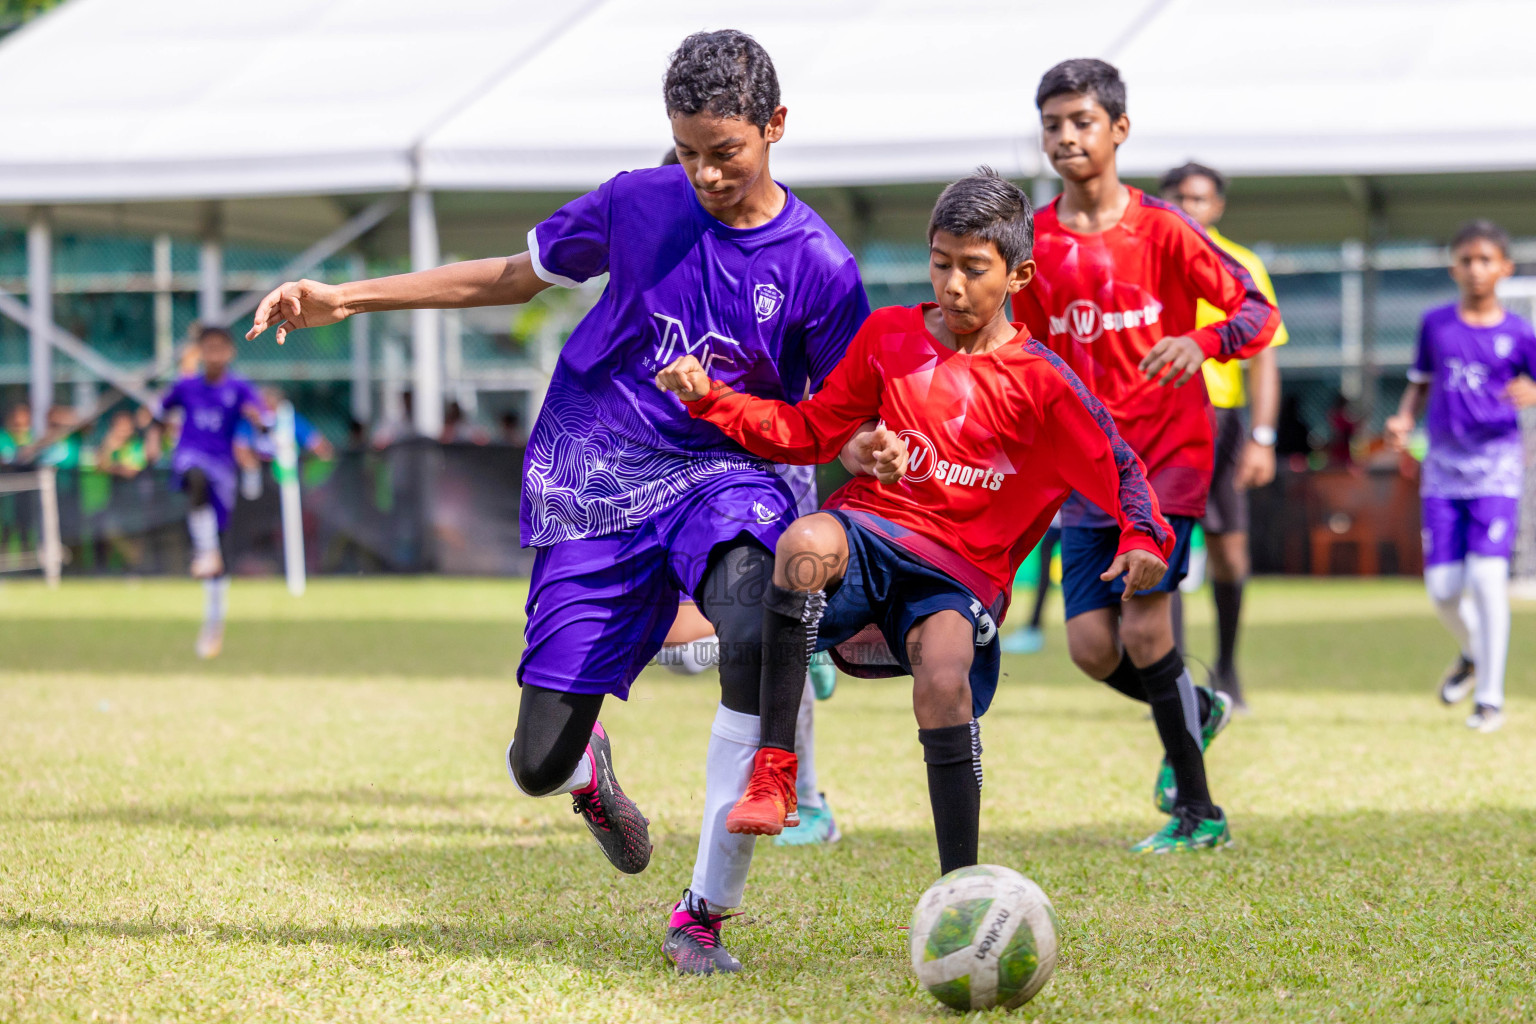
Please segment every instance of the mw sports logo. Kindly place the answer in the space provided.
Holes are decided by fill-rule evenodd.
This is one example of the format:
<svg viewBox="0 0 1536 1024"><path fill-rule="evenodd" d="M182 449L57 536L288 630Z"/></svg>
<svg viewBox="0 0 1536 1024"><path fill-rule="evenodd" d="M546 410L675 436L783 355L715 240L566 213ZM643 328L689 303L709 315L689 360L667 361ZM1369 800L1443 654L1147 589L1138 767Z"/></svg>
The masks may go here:
<svg viewBox="0 0 1536 1024"><path fill-rule="evenodd" d="M989 468L966 465L939 458L931 440L919 430L905 429L898 432L897 437L906 443L908 452L907 472L903 478L905 482L922 483L932 478L942 485L977 486L993 491L999 491L1005 475Z"/></svg>
<svg viewBox="0 0 1536 1024"><path fill-rule="evenodd" d="M1092 300L1076 300L1068 304L1061 316L1050 316L1048 326L1050 335L1066 335L1079 344L1090 344L1107 331L1137 328L1159 322L1162 305L1154 301L1138 309L1105 312Z"/></svg>

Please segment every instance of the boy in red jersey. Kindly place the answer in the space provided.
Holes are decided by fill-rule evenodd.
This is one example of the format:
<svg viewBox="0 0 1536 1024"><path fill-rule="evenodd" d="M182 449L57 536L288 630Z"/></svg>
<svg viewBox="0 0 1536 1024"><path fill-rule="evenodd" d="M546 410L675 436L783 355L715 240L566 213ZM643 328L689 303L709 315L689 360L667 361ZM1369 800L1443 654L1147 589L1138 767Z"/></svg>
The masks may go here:
<svg viewBox="0 0 1536 1024"><path fill-rule="evenodd" d="M1124 574L1132 591L1157 584L1174 541L1135 456L1119 437L1108 414L1061 361L1008 319L1007 302L1033 275L1031 210L1020 189L985 168L942 192L930 222L930 273L937 302L916 308L892 307L872 313L818 393L796 405L748 396L709 378L696 359L685 355L658 374L657 383L682 399L692 415L710 421L755 454L778 461L809 464L830 461L868 421L877 419L868 476L859 476L826 500L823 511L795 520L777 544L773 582L764 601L764 692L799 692L811 651L848 643L892 653L898 672L914 676L914 700L943 872L976 863L981 784L979 719L995 694L999 664L997 624L1003 617L1014 572L1074 489L1113 515L1121 537L1100 567L1106 581ZM777 833L795 801L793 754L760 749L748 791L729 816L732 831Z"/></svg>
<svg viewBox="0 0 1536 1024"><path fill-rule="evenodd" d="M1067 363L1110 411L1122 436L1141 458L1160 505L1178 535L1169 570L1157 587L1128 597L1118 583L1099 581L1093 568L1114 538L1113 525L1076 497L1065 505L1061 548L1069 649L1074 662L1089 675L1150 706L1166 754L1155 791L1156 805L1172 815L1164 828L1132 849L1155 852L1222 846L1231 840L1224 814L1210 799L1202 751L1231 715L1228 696L1194 686L1173 640L1170 596L1187 571L1190 532L1204 510L1214 463L1213 414L1199 370L1204 359L1247 358L1269 343L1280 318L1245 270L1176 207L1119 182L1115 151L1129 133L1124 86L1115 67L1095 59L1063 61L1045 74L1037 92L1044 150L1063 180L1064 193L1037 216L1039 272L1014 298L1014 315ZM1196 305L1201 298L1226 313L1227 320L1196 329Z"/></svg>

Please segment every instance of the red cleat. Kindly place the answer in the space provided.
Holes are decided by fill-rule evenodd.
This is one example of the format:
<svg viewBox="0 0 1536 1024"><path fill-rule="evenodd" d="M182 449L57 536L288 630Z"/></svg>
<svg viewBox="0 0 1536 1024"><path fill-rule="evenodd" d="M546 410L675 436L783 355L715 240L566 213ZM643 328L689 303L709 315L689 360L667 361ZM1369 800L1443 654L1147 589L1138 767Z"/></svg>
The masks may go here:
<svg viewBox="0 0 1536 1024"><path fill-rule="evenodd" d="M745 794L739 799L728 815L726 825L728 832L736 834L777 835L786 827L793 827L799 824L796 789L798 758L793 752L772 748L762 748L755 755L753 772Z"/></svg>

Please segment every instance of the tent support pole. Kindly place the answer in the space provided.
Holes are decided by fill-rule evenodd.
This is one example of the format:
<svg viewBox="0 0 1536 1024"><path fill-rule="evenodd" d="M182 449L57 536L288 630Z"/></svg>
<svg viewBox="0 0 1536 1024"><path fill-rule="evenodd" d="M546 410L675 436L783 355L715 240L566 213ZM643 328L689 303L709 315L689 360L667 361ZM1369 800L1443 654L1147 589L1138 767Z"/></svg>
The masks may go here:
<svg viewBox="0 0 1536 1024"><path fill-rule="evenodd" d="M367 314L357 314L348 319L350 333L351 411L354 419L365 426L370 423L372 416L372 391L371 358L369 332L369 318ZM348 262L348 277L354 281L366 277L366 265L362 256L354 254Z"/></svg>
<svg viewBox="0 0 1536 1024"><path fill-rule="evenodd" d="M221 313L223 306L223 232L221 203L211 201L205 204L199 254L199 273L198 318L203 327L221 326Z"/></svg>
<svg viewBox="0 0 1536 1024"><path fill-rule="evenodd" d="M441 311L434 309L412 310L413 406L414 424L418 434L435 438L441 433L443 422L441 327ZM432 192L419 186L411 191L409 205L410 246L412 271L422 271L438 266L440 262L438 233Z"/></svg>
<svg viewBox="0 0 1536 1024"><path fill-rule="evenodd" d="M28 227L27 238L29 306L25 322L29 332L29 399L32 410L34 435L40 436L46 429L47 416L53 400L54 381L51 338L53 330L53 290L51 221L47 207L39 207L33 211Z"/></svg>

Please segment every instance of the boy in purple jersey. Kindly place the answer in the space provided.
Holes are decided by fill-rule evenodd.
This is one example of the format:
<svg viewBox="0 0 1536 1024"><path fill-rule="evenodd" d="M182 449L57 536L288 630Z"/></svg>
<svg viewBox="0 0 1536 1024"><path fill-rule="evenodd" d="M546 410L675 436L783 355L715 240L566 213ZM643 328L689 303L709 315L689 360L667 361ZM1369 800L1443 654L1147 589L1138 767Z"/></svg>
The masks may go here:
<svg viewBox="0 0 1536 1024"><path fill-rule="evenodd" d="M1429 310L1423 318L1414 365L1398 412L1387 423L1388 437L1402 451L1427 400L1428 451L1421 469L1422 530L1426 585L1440 618L1461 646L1459 656L1440 684L1440 699L1449 707L1475 689L1474 709L1465 724L1484 733L1502 726L1503 687L1510 626L1508 591L1509 561L1518 522L1518 501L1522 486L1523 456L1517 406L1536 404L1530 377L1536 374L1536 336L1528 322L1502 308L1496 293L1497 284L1513 272L1507 235L1490 221L1473 221L1453 238L1451 275L1461 291L1458 303Z"/></svg>
<svg viewBox="0 0 1536 1024"><path fill-rule="evenodd" d="M263 432L269 428L271 414L251 382L228 371L236 350L228 330L211 327L201 330L197 345L203 368L202 374L182 377L161 397L158 409L151 410L155 420L155 445L166 415L175 408L183 411L183 421L172 460L173 483L188 494L190 509L187 520L193 547L192 576L203 580L205 591L205 618L195 647L200 658L216 657L222 646L228 583L220 542L235 503L238 469L233 448L237 430L245 420Z"/></svg>
<svg viewBox="0 0 1536 1024"><path fill-rule="evenodd" d="M772 469L654 387L656 371L688 352L719 377L757 396L794 400L820 385L869 311L852 255L820 218L769 174L769 149L783 137L786 114L771 59L751 37L731 30L690 35L671 57L663 92L681 165L625 172L559 210L528 234L529 252L337 287L307 280L283 285L262 300L248 339L274 326L280 343L288 330L336 322L357 311L520 304L551 285L571 286L607 273L607 288L564 346L525 454L521 541L538 549L530 589L518 720L506 761L515 784L528 795L568 794L614 866L634 874L650 861L649 824L615 781L608 737L597 719L605 695L626 698L631 683L662 645L681 591L691 593L721 639L721 699L709 743L703 827L692 885L671 914L664 951L681 971L703 973L741 968L719 940L723 911L741 903L754 838L727 833L724 818L746 785L759 744L792 753L799 692L760 704L764 594L772 575L772 548L794 510L791 492Z"/></svg>

